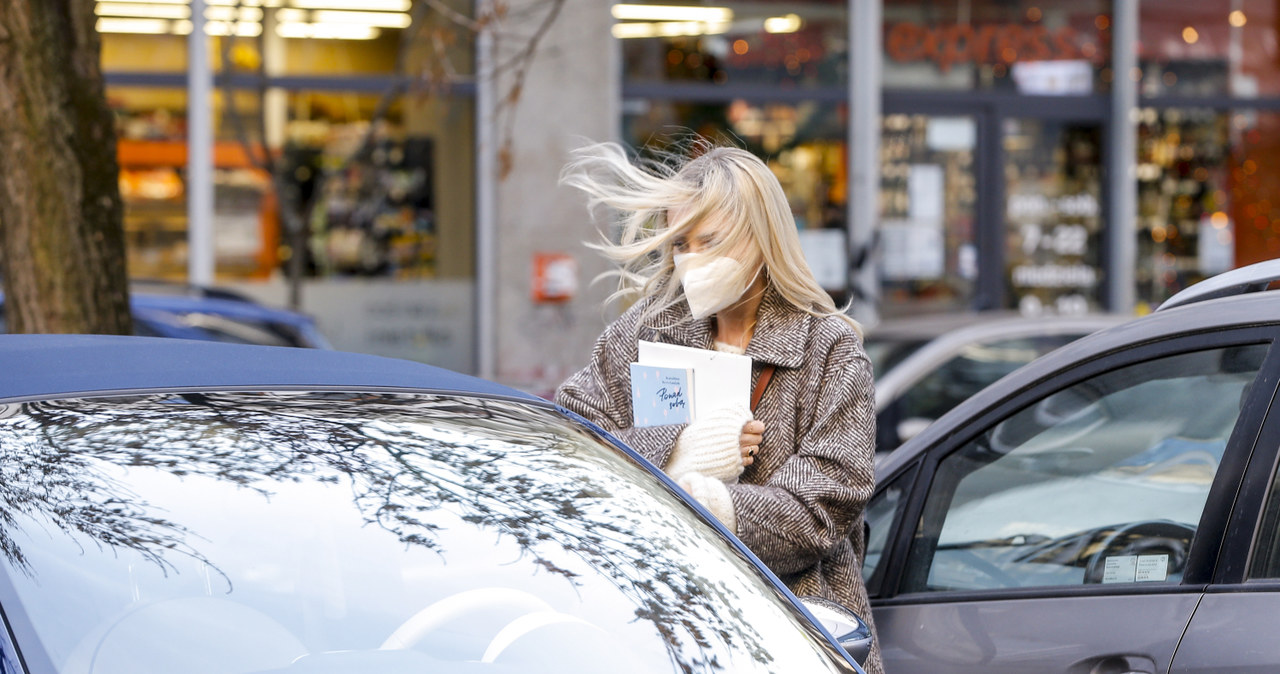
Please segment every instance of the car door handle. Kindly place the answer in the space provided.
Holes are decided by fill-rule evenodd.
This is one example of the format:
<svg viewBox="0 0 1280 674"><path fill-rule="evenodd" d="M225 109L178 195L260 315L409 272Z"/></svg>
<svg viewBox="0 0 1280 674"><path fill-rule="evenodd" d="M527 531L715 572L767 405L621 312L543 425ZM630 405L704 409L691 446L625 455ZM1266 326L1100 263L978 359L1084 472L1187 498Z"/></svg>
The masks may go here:
<svg viewBox="0 0 1280 674"><path fill-rule="evenodd" d="M1156 668L1154 660L1144 655L1124 654L1109 654L1088 659L1074 664L1067 671L1071 674L1155 674Z"/></svg>

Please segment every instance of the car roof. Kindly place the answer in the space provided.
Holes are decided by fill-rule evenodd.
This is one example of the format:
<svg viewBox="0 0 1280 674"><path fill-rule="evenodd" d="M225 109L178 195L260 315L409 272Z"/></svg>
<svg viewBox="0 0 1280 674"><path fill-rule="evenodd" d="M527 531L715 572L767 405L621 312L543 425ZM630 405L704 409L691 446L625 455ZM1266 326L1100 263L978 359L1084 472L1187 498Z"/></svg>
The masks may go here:
<svg viewBox="0 0 1280 674"><path fill-rule="evenodd" d="M314 322L309 315L286 309L266 306L250 300L230 297L177 295L137 292L130 295L130 305L135 310L156 310L174 313L198 312L216 314L244 320L266 321L296 326L310 324Z"/></svg>
<svg viewBox="0 0 1280 674"><path fill-rule="evenodd" d="M151 337L47 334L43 335L0 335L0 400L15 400L85 394L118 394L157 390L225 389L269 388L274 389L326 389L411 390L515 399L549 405L544 399L488 381L417 362L346 352Z"/></svg>
<svg viewBox="0 0 1280 674"><path fill-rule="evenodd" d="M1091 334L1069 343L1006 375L1002 380L964 401L891 453L878 467L880 475L887 475L913 460L922 451L955 431L955 423L971 418L1028 388L1066 367L1072 367L1133 345L1163 340L1185 334L1208 332L1257 325L1273 325L1280 322L1280 304L1274 291L1220 298L1161 310Z"/></svg>
<svg viewBox="0 0 1280 674"><path fill-rule="evenodd" d="M265 305L245 295L227 290L184 284L153 281L131 281L129 299L132 310L163 311L173 313L199 312L223 315L242 320L268 321L293 326L311 325L315 321L310 315L290 309ZM0 290L0 307L4 304L4 293Z"/></svg>
<svg viewBox="0 0 1280 674"><path fill-rule="evenodd" d="M1091 314L1076 316L1058 316L1026 317L1015 314L1002 313L987 320L974 320L979 314L961 315L968 320L954 322L954 327L934 333L909 332L917 327L921 329L946 325L945 321L933 321L926 319L904 323L905 331L891 332L885 339L900 339L917 337L928 342L876 378L876 410L880 411L916 382L970 346L995 343L1007 340L1068 335L1073 337L1086 335L1133 319L1133 317L1116 314ZM869 339L875 340L875 332Z"/></svg>
<svg viewBox="0 0 1280 674"><path fill-rule="evenodd" d="M1082 328L1095 330L1112 325L1129 317L1111 314L1057 315L1030 317L1011 311L991 311L948 314L935 314L886 319L875 326L867 329L868 339L931 339L963 331L967 334L999 334L1011 328L1027 326L1034 330L1076 331Z"/></svg>

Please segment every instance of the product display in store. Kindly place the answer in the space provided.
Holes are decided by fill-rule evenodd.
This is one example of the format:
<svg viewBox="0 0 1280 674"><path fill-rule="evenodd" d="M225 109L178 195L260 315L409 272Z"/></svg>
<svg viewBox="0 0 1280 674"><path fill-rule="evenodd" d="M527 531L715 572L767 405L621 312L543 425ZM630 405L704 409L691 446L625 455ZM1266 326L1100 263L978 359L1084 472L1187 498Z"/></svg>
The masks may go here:
<svg viewBox="0 0 1280 674"><path fill-rule="evenodd" d="M345 163L335 170L327 171L311 212L310 250L317 272L322 275L390 276L401 278L419 278L433 276L436 251L436 227L431 186L432 142L424 138L410 138L402 141L382 140L369 154L369 160Z"/></svg>
<svg viewBox="0 0 1280 674"><path fill-rule="evenodd" d="M276 158L293 194L287 195L303 209L308 230L305 271L310 275L347 275L419 278L435 276L436 228L431 176L433 154L431 141L425 138L381 139L359 159L350 159L364 139L368 123L339 124L322 121L295 122L293 140ZM130 274L136 277L182 280L188 274L188 243L185 120L182 110L148 109L137 113L123 107L117 110L121 190L125 205L125 227ZM217 275L231 279L266 278L281 274L290 254L276 205L275 184L269 175L251 162L241 142L225 139L214 143L214 238Z"/></svg>
<svg viewBox="0 0 1280 674"><path fill-rule="evenodd" d="M1098 123L1070 123L1039 119L1006 119L1004 125L1005 174L1007 179L1005 257L1011 305L1026 315L1058 314L1075 315L1100 310L1103 283L1101 261L1102 224L1101 127Z"/></svg>
<svg viewBox="0 0 1280 674"><path fill-rule="evenodd" d="M1212 274L1231 268L1230 261L1221 258L1231 254L1230 236L1231 232L1229 174L1230 114L1207 109L1147 109L1142 110L1138 134L1138 224L1137 228L1138 266L1135 272L1138 300L1153 307L1182 289Z"/></svg>

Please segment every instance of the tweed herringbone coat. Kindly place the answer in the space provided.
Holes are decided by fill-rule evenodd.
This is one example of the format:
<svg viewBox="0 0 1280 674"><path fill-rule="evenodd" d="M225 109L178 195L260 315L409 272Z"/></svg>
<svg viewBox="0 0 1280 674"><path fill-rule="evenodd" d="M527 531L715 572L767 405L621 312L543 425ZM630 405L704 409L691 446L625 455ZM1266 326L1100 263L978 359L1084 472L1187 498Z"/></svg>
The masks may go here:
<svg viewBox="0 0 1280 674"><path fill-rule="evenodd" d="M746 468L738 483L728 485L733 504L738 537L798 595L819 595L852 608L871 625L872 617L860 569L864 551L863 510L873 491L875 426L874 395L871 366L856 331L839 317L816 317L795 308L770 287L761 302L754 334L745 352L753 359L753 384L765 363L776 369L754 413L766 428L754 463ZM655 464L664 467L683 425L634 428L632 422L629 364L638 359L638 339L703 348L713 348L712 319L691 320L683 302L665 310L650 322L665 329L640 324L643 300L606 328L596 343L588 365L565 381L556 392L556 402L615 434ZM865 667L869 674L881 672L878 644Z"/></svg>

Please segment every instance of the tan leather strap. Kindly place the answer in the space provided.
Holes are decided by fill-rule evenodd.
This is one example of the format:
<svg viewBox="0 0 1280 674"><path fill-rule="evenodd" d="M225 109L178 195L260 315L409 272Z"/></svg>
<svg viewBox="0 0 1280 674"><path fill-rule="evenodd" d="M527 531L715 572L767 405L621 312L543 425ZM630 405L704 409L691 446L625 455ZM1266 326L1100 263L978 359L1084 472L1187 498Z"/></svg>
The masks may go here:
<svg viewBox="0 0 1280 674"><path fill-rule="evenodd" d="M752 392L750 402L750 410L754 413L765 389L770 381L775 369L775 365L769 364L763 367L759 375L755 386Z"/></svg>

